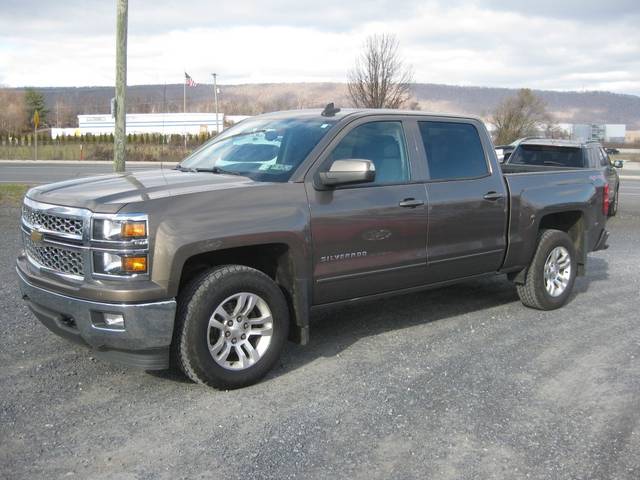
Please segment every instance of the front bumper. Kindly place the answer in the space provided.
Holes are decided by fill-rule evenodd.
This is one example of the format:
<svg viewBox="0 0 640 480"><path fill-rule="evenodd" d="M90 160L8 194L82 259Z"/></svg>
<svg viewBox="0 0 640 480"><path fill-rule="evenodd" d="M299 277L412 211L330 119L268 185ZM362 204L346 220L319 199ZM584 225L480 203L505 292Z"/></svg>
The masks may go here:
<svg viewBox="0 0 640 480"><path fill-rule="evenodd" d="M175 299L148 303L103 303L84 300L56 293L31 284L17 268L22 297L40 322L56 334L75 342L93 348L95 356L112 362L149 370L161 370L169 367L169 351L172 338L176 309ZM121 314L124 318L124 330L114 330L97 327L97 320L104 313Z"/></svg>

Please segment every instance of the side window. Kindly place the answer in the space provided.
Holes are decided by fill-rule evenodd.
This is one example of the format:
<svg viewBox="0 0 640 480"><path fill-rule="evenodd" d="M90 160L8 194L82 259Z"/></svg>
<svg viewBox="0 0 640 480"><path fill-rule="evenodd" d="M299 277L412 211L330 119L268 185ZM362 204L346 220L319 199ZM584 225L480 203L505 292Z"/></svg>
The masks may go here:
<svg viewBox="0 0 640 480"><path fill-rule="evenodd" d="M479 135L475 127L471 124L448 122L426 122L419 122L419 127L426 154L431 179L437 180L450 179L459 179L486 176L489 171Z"/></svg>
<svg viewBox="0 0 640 480"><path fill-rule="evenodd" d="M599 149L600 157L600 165L603 166L609 166L611 163L610 159L608 155L605 151L605 150L601 148Z"/></svg>
<svg viewBox="0 0 640 480"><path fill-rule="evenodd" d="M359 126L351 131L342 139L329 156L330 161L349 159L364 159L372 161L376 169L375 184L403 183L409 181L409 167L402 125L400 121L383 121L367 123Z"/></svg>

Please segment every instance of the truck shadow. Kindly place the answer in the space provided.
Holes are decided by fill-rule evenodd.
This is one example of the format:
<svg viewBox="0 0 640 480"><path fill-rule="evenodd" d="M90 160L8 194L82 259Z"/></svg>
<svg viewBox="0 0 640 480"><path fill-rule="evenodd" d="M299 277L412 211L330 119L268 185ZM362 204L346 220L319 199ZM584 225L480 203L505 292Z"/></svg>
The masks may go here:
<svg viewBox="0 0 640 480"><path fill-rule="evenodd" d="M282 358L281 367L272 372L268 377L277 376L295 370L320 357L331 357L339 354L363 337L375 336L393 330L400 330L449 318L490 309L517 302L519 307L528 308L521 305L514 284L507 280L504 275L474 280L447 287L351 305L326 309L312 315L311 322L311 342L306 346L289 344ZM577 279L569 304L575 300L577 296L588 291L591 283L609 278L607 261L601 258L590 257L587 275ZM501 315L494 311L485 315Z"/></svg>
<svg viewBox="0 0 640 480"><path fill-rule="evenodd" d="M609 278L608 267L608 263L605 259L598 257L590 256L587 265L587 273L585 276L577 278L574 286L574 290L570 302L574 300L577 294L584 293L588 291L591 283L606 280Z"/></svg>

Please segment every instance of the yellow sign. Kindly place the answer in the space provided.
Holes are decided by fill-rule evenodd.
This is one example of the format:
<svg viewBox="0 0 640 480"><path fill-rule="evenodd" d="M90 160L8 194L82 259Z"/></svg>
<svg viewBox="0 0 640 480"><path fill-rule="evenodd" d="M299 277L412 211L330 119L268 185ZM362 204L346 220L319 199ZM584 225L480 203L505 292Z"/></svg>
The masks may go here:
<svg viewBox="0 0 640 480"><path fill-rule="evenodd" d="M35 110L33 117L33 123L36 130L38 127L40 122L40 118L38 110Z"/></svg>

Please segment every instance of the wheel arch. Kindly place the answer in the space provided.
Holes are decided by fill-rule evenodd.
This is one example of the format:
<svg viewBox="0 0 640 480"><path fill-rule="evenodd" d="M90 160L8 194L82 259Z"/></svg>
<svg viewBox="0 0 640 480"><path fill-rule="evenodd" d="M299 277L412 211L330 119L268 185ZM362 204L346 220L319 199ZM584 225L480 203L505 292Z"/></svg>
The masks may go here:
<svg viewBox="0 0 640 480"><path fill-rule="evenodd" d="M587 231L584 211L577 209L572 210L554 211L545 214L541 216L535 231L538 239L542 231L553 229L565 232L571 239L576 251L577 257L577 272L578 276L584 275L588 252ZM517 283L523 283L527 274L528 269L538 244L538 240L536 240L530 253L526 267L519 271L510 273L509 278Z"/></svg>
<svg viewBox="0 0 640 480"><path fill-rule="evenodd" d="M205 271L218 266L235 264L250 267L262 272L271 278L281 289L287 301L290 313L290 340L302 344L307 344L309 335L308 331L309 303L311 297L308 284L302 271L304 267L299 259L294 258L294 248L286 242L269 242L200 251L194 247L190 249L194 254L185 257L180 267L176 268L179 278L176 288L176 294L180 291L193 279Z"/></svg>

